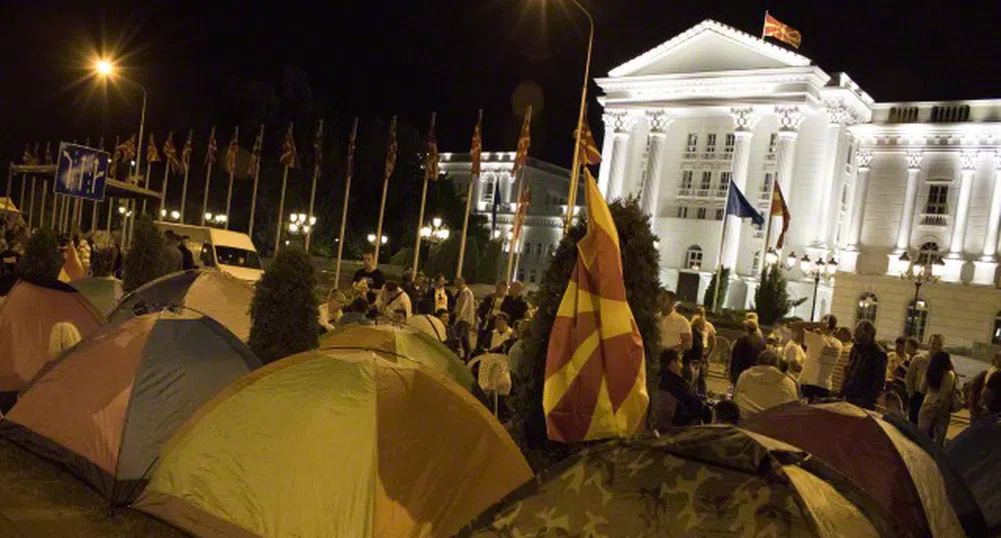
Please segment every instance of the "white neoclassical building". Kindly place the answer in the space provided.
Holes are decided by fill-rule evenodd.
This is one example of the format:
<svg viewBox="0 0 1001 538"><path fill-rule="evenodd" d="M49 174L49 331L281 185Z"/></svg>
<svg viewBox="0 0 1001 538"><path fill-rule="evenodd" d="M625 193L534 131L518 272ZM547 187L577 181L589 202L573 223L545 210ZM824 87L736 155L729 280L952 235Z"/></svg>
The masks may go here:
<svg viewBox="0 0 1001 538"><path fill-rule="evenodd" d="M724 203L729 183L741 189L752 203L765 210L774 181L781 187L791 211L791 226L782 255L839 261L834 278L815 280L796 267L788 272L790 296L806 300L794 312L803 319L833 311L846 326L863 317L875 320L881 339L904 334L909 314L917 315L919 333L944 333L951 347L996 340L1001 316L997 253L1001 220L1001 99L952 102L877 103L844 73L827 73L804 56L717 22L707 20L598 78L605 128L599 183L607 198L638 195L660 239L662 280L686 299L700 302L719 261L733 273L726 304L737 307L751 306L766 250L764 231L730 216L726 244L721 248ZM915 285L899 275L909 267L898 259L905 251L914 259L941 259L935 270L941 280L921 287L915 304Z"/></svg>
<svg viewBox="0 0 1001 538"><path fill-rule="evenodd" d="M532 287L539 283L562 237L562 227L569 185L570 170L530 157L521 178L530 185L530 200L513 270L514 277ZM481 172L478 183L474 185L471 212L485 216L496 238L503 238L505 253L510 247L510 236L516 208L518 185L512 175L515 152L482 152L481 157ZM471 176L470 154L466 153L441 153L438 166L464 195L468 187ZM506 259L501 263L506 267Z"/></svg>

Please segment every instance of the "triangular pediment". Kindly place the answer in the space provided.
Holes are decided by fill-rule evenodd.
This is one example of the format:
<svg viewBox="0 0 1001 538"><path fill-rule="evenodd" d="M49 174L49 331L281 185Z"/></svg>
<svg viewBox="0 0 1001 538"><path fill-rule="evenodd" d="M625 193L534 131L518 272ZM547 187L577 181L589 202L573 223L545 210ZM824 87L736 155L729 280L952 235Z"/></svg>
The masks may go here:
<svg viewBox="0 0 1001 538"><path fill-rule="evenodd" d="M810 59L741 31L711 20L706 20L657 47L617 67L609 73L613 77L660 75L800 67L811 65Z"/></svg>

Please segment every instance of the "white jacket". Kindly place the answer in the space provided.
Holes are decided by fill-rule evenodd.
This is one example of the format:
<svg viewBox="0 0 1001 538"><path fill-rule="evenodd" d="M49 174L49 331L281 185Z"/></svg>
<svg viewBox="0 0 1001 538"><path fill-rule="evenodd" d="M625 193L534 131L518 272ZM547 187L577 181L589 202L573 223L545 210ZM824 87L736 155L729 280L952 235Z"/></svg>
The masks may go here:
<svg viewBox="0 0 1001 538"><path fill-rule="evenodd" d="M738 379L734 391L733 400L740 409L742 419L745 419L763 410L786 403L798 400L798 386L794 380L773 366L763 365L756 365L744 371Z"/></svg>

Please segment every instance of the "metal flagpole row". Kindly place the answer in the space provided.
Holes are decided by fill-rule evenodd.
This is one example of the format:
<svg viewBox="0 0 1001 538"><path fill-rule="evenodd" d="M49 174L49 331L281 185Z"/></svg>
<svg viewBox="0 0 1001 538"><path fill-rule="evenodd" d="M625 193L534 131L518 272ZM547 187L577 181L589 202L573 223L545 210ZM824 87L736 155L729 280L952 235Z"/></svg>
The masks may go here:
<svg viewBox="0 0 1001 538"><path fill-rule="evenodd" d="M482 150L481 128L482 122L483 110L479 108L477 122L475 128L471 148L471 163L472 167L470 181L467 188L466 202L458 258L456 273L457 277L461 277L462 273L466 243L468 234L468 225L474 189L474 185L479 182L480 172L480 161Z"/></svg>
<svg viewBox="0 0 1001 538"><path fill-rule="evenodd" d="M388 192L389 180L395 167L396 153L397 149L396 142L396 129L397 119L394 114L391 121L390 131L386 154L386 162L381 200L376 234L375 235L374 255L376 263L378 263L381 244L385 207Z"/></svg>
<svg viewBox="0 0 1001 538"><path fill-rule="evenodd" d="M413 274L416 277L419 267L420 251L422 238L421 233L424 221L427 191L431 173L431 162L425 162L425 171L419 213L418 224L416 234L414 253ZM433 138L436 118L436 112L432 112L429 131L429 136ZM428 144L432 144L432 140L429 140Z"/></svg>
<svg viewBox="0 0 1001 538"><path fill-rule="evenodd" d="M319 120L318 130L314 142L314 167L311 188L308 214L306 224L310 228L306 231L305 244L305 250L309 253L312 231L314 225L310 223L314 215L314 207L316 188L318 177L320 173L322 164L322 148L323 126L323 118Z"/></svg>
<svg viewBox="0 0 1001 538"><path fill-rule="evenodd" d="M728 208L730 197L730 190L732 187L732 179L727 186L727 195L725 199L720 243L717 255L716 272L716 276L714 288L713 303L711 306L713 312L718 312L720 301L719 292L722 273L723 250L725 245L728 220Z"/></svg>
<svg viewBox="0 0 1001 538"><path fill-rule="evenodd" d="M335 271L335 287L339 287L341 266L344 242L347 215L350 197L351 184L353 173L353 162L358 123L358 118L355 116L350 136L347 155L345 189L342 207L341 223L338 241L338 247Z"/></svg>

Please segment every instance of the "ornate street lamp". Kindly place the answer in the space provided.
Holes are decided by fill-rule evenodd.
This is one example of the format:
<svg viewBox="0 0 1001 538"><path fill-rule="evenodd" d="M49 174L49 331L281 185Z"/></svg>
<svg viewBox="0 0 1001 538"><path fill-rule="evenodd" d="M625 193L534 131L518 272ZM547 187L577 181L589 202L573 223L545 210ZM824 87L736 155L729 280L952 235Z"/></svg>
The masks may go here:
<svg viewBox="0 0 1001 538"><path fill-rule="evenodd" d="M907 264L907 269L900 274L901 279L909 281L914 285L915 289L907 326L904 330L908 336L916 336L918 332L918 305L921 287L938 281L939 277L934 274L934 266L945 266L941 257L935 254L929 254L922 260L920 255L916 261L911 258L908 252L904 251L898 259L899 261Z"/></svg>
<svg viewBox="0 0 1001 538"><path fill-rule="evenodd" d="M436 244L448 239L450 235L450 231L443 223L442 219L438 217L432 218L431 226L423 226L420 231L422 241L426 241L432 244Z"/></svg>

